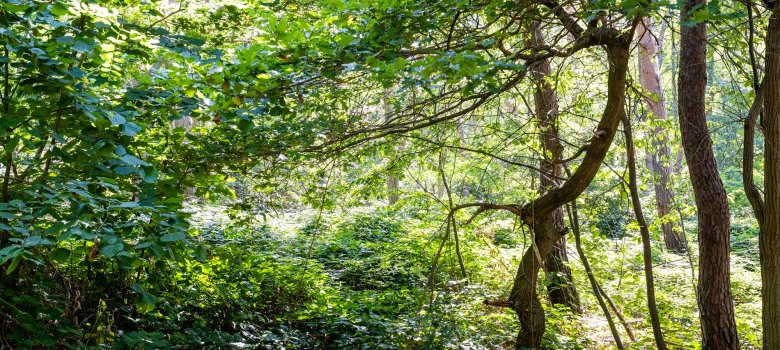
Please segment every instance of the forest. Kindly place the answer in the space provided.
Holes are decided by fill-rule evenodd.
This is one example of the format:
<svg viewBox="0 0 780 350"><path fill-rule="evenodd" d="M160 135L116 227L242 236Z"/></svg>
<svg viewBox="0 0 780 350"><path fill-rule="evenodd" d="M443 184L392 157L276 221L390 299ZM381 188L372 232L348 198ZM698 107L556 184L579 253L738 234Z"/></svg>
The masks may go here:
<svg viewBox="0 0 780 350"><path fill-rule="evenodd" d="M1 0L0 11L0 349L464 349L757 349L780 350L780 9L767 0Z"/></svg>

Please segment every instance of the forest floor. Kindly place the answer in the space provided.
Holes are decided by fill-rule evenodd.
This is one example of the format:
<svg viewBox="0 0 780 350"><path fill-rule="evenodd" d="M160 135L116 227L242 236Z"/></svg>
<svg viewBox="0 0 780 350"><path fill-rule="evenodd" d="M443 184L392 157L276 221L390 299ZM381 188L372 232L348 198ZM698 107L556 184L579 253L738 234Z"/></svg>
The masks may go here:
<svg viewBox="0 0 780 350"><path fill-rule="evenodd" d="M264 216L229 216L225 207L193 207L195 226L202 231L227 233L241 245L240 250L229 254L251 254L256 257L251 264L238 264L225 271L250 279L230 286L236 294L247 294L245 282L276 292L253 294L256 299L241 312L253 313L260 304L264 323L256 328L255 343L296 348L374 349L379 348L417 349L509 349L518 323L511 311L483 305L484 299L499 299L507 293L526 239L513 218L497 216L483 218L458 230L467 277L462 276L452 238L444 244L436 271L431 275L431 263L442 242L444 220L436 210L408 211L371 206L345 211L292 210L268 213ZM619 237L605 237L586 219L583 224L583 246L598 280L615 303L636 335L636 341L629 340L624 327L618 325L623 342L631 349L652 348L653 341L647 314L640 238L630 228ZM676 349L697 349L700 343L695 291L697 246L690 227L687 231L692 253L679 255L666 252L661 242L655 241L653 257L657 299L664 333L669 346ZM605 349L614 347L612 336L588 283L579 257L572 246L568 250L569 263L584 306L584 313L576 314L546 304L548 323L545 344L553 349ZM760 345L760 284L755 232L732 227L732 286L742 348L758 349ZM219 244L231 246L230 238ZM539 293L544 296L544 286L539 286Z"/></svg>

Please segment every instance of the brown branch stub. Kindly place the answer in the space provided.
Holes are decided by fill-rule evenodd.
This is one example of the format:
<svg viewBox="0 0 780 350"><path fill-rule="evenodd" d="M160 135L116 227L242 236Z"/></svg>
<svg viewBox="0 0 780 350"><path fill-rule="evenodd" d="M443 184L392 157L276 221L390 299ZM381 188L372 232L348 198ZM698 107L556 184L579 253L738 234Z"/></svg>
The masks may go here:
<svg viewBox="0 0 780 350"><path fill-rule="evenodd" d="M500 204L484 202L473 202L471 203L466 203L457 205L451 208L448 215L451 216L457 211L463 209L473 207L477 208L475 212L466 222L467 224L471 222L476 216L488 210L503 210L508 211L516 215L520 216L521 212L522 206L518 204Z"/></svg>
<svg viewBox="0 0 780 350"><path fill-rule="evenodd" d="M512 301L504 300L493 300L485 299L483 302L484 305L492 306L497 307L504 307L514 309L514 304Z"/></svg>

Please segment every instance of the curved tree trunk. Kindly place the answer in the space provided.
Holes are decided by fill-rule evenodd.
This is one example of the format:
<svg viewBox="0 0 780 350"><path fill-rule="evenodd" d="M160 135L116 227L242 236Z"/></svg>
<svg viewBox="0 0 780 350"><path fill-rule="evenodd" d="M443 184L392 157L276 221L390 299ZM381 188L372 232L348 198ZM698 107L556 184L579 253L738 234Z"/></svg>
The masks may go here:
<svg viewBox="0 0 780 350"><path fill-rule="evenodd" d="M521 326L515 347L535 349L540 347L545 327L545 318L544 311L536 293L537 273L543 262L563 237L564 231L556 231L549 226L541 224L542 219L560 206L573 200L583 192L594 178L611 144L623 113L630 42L633 35L633 29L612 37L604 43L610 67L607 82L608 88L606 105L595 134L590 140L581 164L567 181L561 185L548 191L533 201L521 207L519 213L524 223L534 228L535 235L532 246L526 250L520 263L509 298L510 303L518 316Z"/></svg>
<svg viewBox="0 0 780 350"><path fill-rule="evenodd" d="M668 217L671 212L671 204L673 200L673 194L670 188L671 163L669 164L671 157L671 150L666 128L658 126L652 129L650 134L651 142L650 152L646 153L646 163L654 178L653 184L655 195L658 218L664 221L661 225L666 248L673 252L682 253L686 251L685 241L680 232L675 231L673 223ZM656 118L663 120L667 119L664 94L661 86L657 55L659 48L658 42L651 31L652 25L650 18L645 18L637 26L639 70L639 81L644 92L649 94L644 99L649 109Z"/></svg>
<svg viewBox="0 0 780 350"><path fill-rule="evenodd" d="M535 88L534 93L534 99L535 113L539 128L543 155L540 159L540 193L559 186L562 173L563 146L560 141L557 124L558 112L557 97L554 89L546 79L551 72L549 60L545 59L538 62L530 67ZM545 260L544 269L547 276L546 284L550 301L554 304L568 306L573 312L580 312L580 299L576 288L573 284L572 275L568 262L566 247L566 238L562 237ZM548 214L541 218L535 229L541 229L554 232L563 232L565 227L562 207L558 207ZM531 44L535 46L544 46L544 37L538 22L532 25L532 35Z"/></svg>
<svg viewBox="0 0 780 350"><path fill-rule="evenodd" d="M706 67L706 28L704 22L691 26L681 26L681 38L679 88L679 111L682 142L693 188L698 215L698 223L700 254L698 300L702 331L703 349L738 349L738 340L734 315L734 308L730 290L729 243L729 212L726 194L718 172L712 149L712 143L708 131L705 114L705 94L707 78ZM706 4L705 0L686 0L682 15L682 21L686 21L691 10Z"/></svg>
<svg viewBox="0 0 780 350"><path fill-rule="evenodd" d="M563 232L550 231L551 226L539 225L533 229L535 236L533 246L526 250L521 260L510 297L510 301L520 321L521 327L516 340L516 348L521 349L525 348L532 349L540 348L542 339L545 329L545 316L543 308L536 292L536 287L538 279L538 272L542 264L542 259L550 254L563 237Z"/></svg>

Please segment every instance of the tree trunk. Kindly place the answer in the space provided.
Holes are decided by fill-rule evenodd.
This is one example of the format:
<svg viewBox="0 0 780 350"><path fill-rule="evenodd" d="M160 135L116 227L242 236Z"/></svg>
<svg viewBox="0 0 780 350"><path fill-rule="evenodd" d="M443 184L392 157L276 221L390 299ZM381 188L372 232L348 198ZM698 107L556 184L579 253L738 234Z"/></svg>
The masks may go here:
<svg viewBox="0 0 780 350"><path fill-rule="evenodd" d="M572 226L572 230L575 240L575 245L576 249L587 275L593 291L597 299L599 305L606 318L615 342L618 349L624 349L623 344L612 316L604 300L605 293L603 293L593 273L586 255L582 248L580 234L578 213L575 200L571 202L571 209L569 212L569 221Z"/></svg>
<svg viewBox="0 0 780 350"><path fill-rule="evenodd" d="M594 178L611 144L623 113L630 42L633 35L633 29L615 36L609 42L604 42L610 67L607 82L608 87L606 104L594 136L590 139L582 162L572 175L561 185L544 193L533 201L519 208L519 214L524 223L534 228L534 238L532 246L526 250L520 263L509 298L510 303L518 316L521 327L517 337L516 348L540 348L545 326L544 312L536 294L537 273L543 262L563 236L563 232L557 232L546 225L538 225L536 218L543 218L562 205L573 200L583 192Z"/></svg>
<svg viewBox="0 0 780 350"><path fill-rule="evenodd" d="M510 297L514 309L520 321L521 327L516 340L516 348L521 349L525 348L532 349L540 348L542 339L545 329L545 314L536 292L536 288L539 270L542 265L542 259L550 254L563 236L563 232L547 231L552 226L538 225L534 230L534 243L532 247L526 250L522 258Z"/></svg>
<svg viewBox="0 0 780 350"><path fill-rule="evenodd" d="M654 178L653 184L655 195L658 218L663 221L661 226L666 247L671 251L681 253L686 251L685 241L679 232L675 232L673 223L668 217L671 212L671 202L673 202L673 193L669 187L671 170L671 150L666 128L658 126L652 129L650 135L651 141L650 152L646 152L646 163ZM637 26L639 68L639 78L642 89L647 94L644 98L648 108L656 119L667 120L664 95L661 85L657 54L659 50L659 44L651 32L652 28L651 18L645 18Z"/></svg>
<svg viewBox="0 0 780 350"><path fill-rule="evenodd" d="M194 125L195 121L191 116L187 115L176 120L172 121L172 127L175 128L181 127L185 130L185 134L190 132ZM187 186L183 190L183 194L184 198L189 200L195 198L196 188ZM186 137L183 139L183 143L187 144L188 140Z"/></svg>
<svg viewBox="0 0 780 350"><path fill-rule="evenodd" d="M679 71L679 112L682 142L694 193L698 216L698 227L700 252L698 300L702 331L703 349L738 349L738 340L734 315L734 308L730 290L729 245L729 212L726 194L718 172L712 149L712 143L708 131L705 114L705 93L707 80L706 65L706 28L704 23L699 23L692 26L681 26L680 67L685 67ZM704 0L686 0L682 15L682 22L687 21L691 10L707 4Z"/></svg>
<svg viewBox="0 0 780 350"><path fill-rule="evenodd" d="M460 140L462 146L467 146L467 142L466 133L464 126L465 120L461 120L457 122L457 133ZM461 188L460 193L463 198L468 198L471 193L471 185L468 180L470 179L466 176L463 176L464 181ZM468 152L462 149L459 152L460 156L465 159Z"/></svg>
<svg viewBox="0 0 780 350"><path fill-rule="evenodd" d="M397 203L400 198L398 191L400 188L400 181L397 176L391 175L386 175L386 186L388 205L393 205ZM392 115L392 107L389 100L390 98L391 92L389 89L385 89L383 96L382 101L383 112L385 116L385 119L390 119Z"/></svg>
<svg viewBox="0 0 780 350"><path fill-rule="evenodd" d="M765 204L764 221L759 240L761 263L762 287L762 313L764 341L764 349L780 349L780 253L780 196L780 21L780 9L774 9L769 21L766 43L765 101L765 156Z"/></svg>
<svg viewBox="0 0 780 350"><path fill-rule="evenodd" d="M660 320L656 303L654 289L654 281L650 235L646 221L642 210L641 203L638 191L635 152L632 131L630 121L628 117L624 116L623 124L626 141L627 161L629 176L629 186L632 205L638 225L639 225L643 248L643 258L645 274L647 299L648 310L650 315L654 338L658 349L663 350L667 349L660 325Z"/></svg>
<svg viewBox="0 0 780 350"><path fill-rule="evenodd" d="M540 181L539 192L542 193L559 186L562 173L563 146L560 141L557 124L558 112L556 92L546 79L550 73L550 61L546 59L538 62L530 67L533 82L535 86L534 95L535 113L540 131L540 139L542 147L543 155L540 159ZM552 304L568 306L573 312L580 312L580 299L576 288L573 284L571 270L568 263L566 247L566 239L564 235L559 241L545 260L544 269L547 276L546 282L549 298ZM538 224L533 228L555 232L563 232L565 227L562 207L558 207L548 214L541 218ZM540 46L544 45L543 34L539 23L533 23L531 45Z"/></svg>
<svg viewBox="0 0 780 350"><path fill-rule="evenodd" d="M393 175L388 175L386 179L387 184L387 188L388 204L393 206L399 200L399 196L398 191L400 187L400 182L398 178Z"/></svg>
<svg viewBox="0 0 780 350"><path fill-rule="evenodd" d="M599 285L598 285L600 293L607 302L609 306L613 311L618 318L625 330L629 337L630 341L636 341L636 338L629 324L615 304L603 288Z"/></svg>

